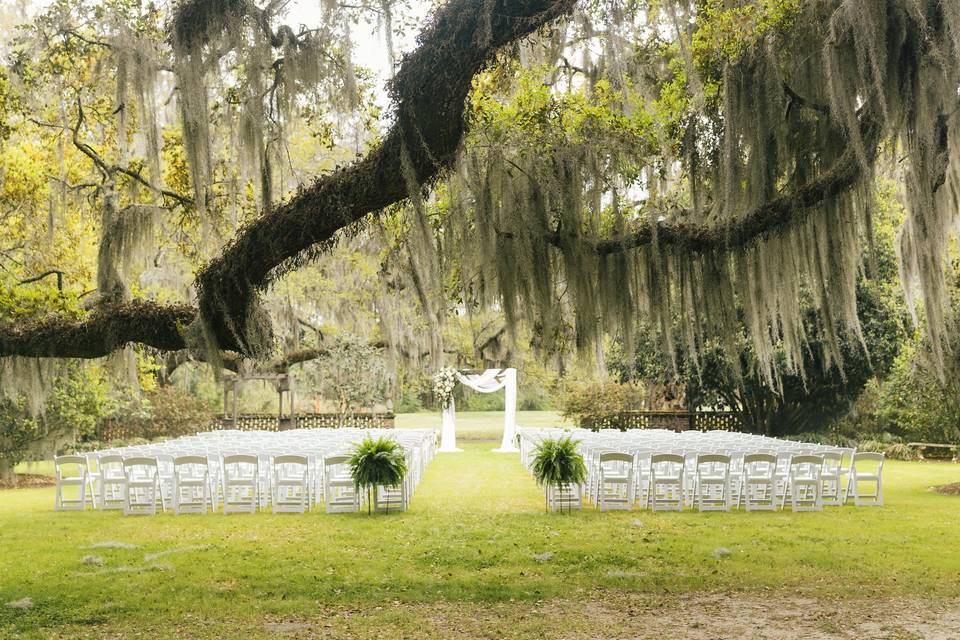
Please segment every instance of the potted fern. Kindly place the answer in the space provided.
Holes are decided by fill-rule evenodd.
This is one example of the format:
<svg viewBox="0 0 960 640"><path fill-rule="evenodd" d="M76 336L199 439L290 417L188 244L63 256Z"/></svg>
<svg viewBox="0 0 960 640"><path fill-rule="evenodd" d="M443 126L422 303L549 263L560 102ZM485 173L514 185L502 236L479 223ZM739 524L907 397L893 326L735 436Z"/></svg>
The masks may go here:
<svg viewBox="0 0 960 640"><path fill-rule="evenodd" d="M367 437L359 444L355 448L349 461L351 475L357 490L365 489L367 495L368 515L371 511L372 492L379 486L394 487L400 485L403 481L407 472L407 468L404 450L398 442L384 437L375 438Z"/></svg>
<svg viewBox="0 0 960 640"><path fill-rule="evenodd" d="M561 495L568 486L582 484L586 477L586 468L583 457L577 450L578 441L574 441L569 435L558 439L546 439L539 444L535 451L531 470L539 486L544 487L545 491L545 510L549 510L549 496L551 489L556 489ZM568 503L568 513L571 508Z"/></svg>

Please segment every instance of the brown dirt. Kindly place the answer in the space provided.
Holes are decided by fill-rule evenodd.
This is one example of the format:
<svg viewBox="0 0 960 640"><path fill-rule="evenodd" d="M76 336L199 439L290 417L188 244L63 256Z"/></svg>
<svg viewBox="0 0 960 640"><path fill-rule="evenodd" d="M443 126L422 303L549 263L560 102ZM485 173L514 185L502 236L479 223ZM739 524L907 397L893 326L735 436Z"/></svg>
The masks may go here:
<svg viewBox="0 0 960 640"><path fill-rule="evenodd" d="M945 495L951 495L955 496L960 495L960 482L954 483L932 487L931 490L937 493Z"/></svg>
<svg viewBox="0 0 960 640"><path fill-rule="evenodd" d="M31 488L53 486L55 483L55 479L49 476L34 474L17 474L17 482L14 484L7 483L0 481L0 490Z"/></svg>
<svg viewBox="0 0 960 640"><path fill-rule="evenodd" d="M264 638L333 639L445 639L588 640L960 640L960 600L911 597L897 598L820 598L773 591L759 593L727 593L676 595L627 594L620 592L593 592L569 599L488 604L465 602L448 602L416 604L386 601L380 606L361 608L320 606L312 613L276 618L268 616L244 622L182 619L176 622L176 635L162 637L190 638L243 637L249 640ZM61 629L56 637L129 638L125 629L105 624L92 636L72 635L78 629Z"/></svg>

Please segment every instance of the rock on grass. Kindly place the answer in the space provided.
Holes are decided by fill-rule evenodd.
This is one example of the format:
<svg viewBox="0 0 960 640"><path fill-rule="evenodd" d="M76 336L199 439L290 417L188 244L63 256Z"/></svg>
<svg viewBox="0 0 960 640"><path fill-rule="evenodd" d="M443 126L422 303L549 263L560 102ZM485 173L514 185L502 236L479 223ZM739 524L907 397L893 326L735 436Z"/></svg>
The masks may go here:
<svg viewBox="0 0 960 640"><path fill-rule="evenodd" d="M34 603L31 597L25 597L19 600L7 602L5 605L6 608L11 609L28 609L32 607Z"/></svg>

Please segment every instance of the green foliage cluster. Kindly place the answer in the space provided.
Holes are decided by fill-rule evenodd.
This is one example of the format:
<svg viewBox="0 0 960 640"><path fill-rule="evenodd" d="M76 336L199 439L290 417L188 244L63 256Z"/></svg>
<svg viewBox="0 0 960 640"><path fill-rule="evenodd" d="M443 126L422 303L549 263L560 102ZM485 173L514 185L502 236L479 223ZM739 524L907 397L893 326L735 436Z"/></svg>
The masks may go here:
<svg viewBox="0 0 960 640"><path fill-rule="evenodd" d="M211 423L214 417L214 411L207 402L176 386L162 386L145 392L140 396L132 396L123 401L118 401L113 411L102 419L96 433L97 439L108 442L120 435L124 439L134 439L152 440L160 438L173 438L185 435L190 435L206 429Z"/></svg>
<svg viewBox="0 0 960 640"><path fill-rule="evenodd" d="M905 442L925 442L943 444L960 444L960 387L954 378L941 383L925 361L925 352L918 339L906 344L895 360L888 376L869 385L858 401L853 412L837 425L837 431L889 444L891 440Z"/></svg>
<svg viewBox="0 0 960 640"><path fill-rule="evenodd" d="M597 430L604 428L619 428L619 422L615 419L618 413L643 409L642 387L636 382L618 382L607 380L601 380L582 384L570 383L562 397L561 404L564 418L573 420L575 424Z"/></svg>
<svg viewBox="0 0 960 640"><path fill-rule="evenodd" d="M536 448L531 466L531 472L538 485L545 488L552 487L561 489L566 486L583 483L586 478L586 468L583 457L577 450L578 441L573 440L570 435L555 439L545 439Z"/></svg>
<svg viewBox="0 0 960 640"><path fill-rule="evenodd" d="M98 421L111 410L112 404L107 383L100 372L90 367L74 363L69 365L66 373L57 379L40 415L30 415L28 398L22 396L14 400L0 400L0 481L12 480L13 466L25 459L37 459L51 455L64 445L72 442L77 438L92 434Z"/></svg>
<svg viewBox="0 0 960 640"><path fill-rule="evenodd" d="M372 506L371 492L380 486L392 487L400 484L406 476L407 470L405 455L403 448L398 442L382 436L375 439L370 437L365 438L352 452L349 462L350 472L356 487L366 489L367 494L368 514Z"/></svg>
<svg viewBox="0 0 960 640"><path fill-rule="evenodd" d="M373 345L369 341L353 335L341 335L331 340L320 358L303 366L303 385L317 389L325 398L334 402L338 413L343 416L362 409L370 409L385 400L387 388L386 365L381 349Z"/></svg>

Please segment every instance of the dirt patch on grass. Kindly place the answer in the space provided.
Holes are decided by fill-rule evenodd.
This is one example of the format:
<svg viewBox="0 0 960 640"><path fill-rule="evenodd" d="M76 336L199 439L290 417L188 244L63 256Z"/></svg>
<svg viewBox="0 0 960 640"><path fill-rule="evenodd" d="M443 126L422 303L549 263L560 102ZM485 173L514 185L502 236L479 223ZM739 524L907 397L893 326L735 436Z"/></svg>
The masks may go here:
<svg viewBox="0 0 960 640"><path fill-rule="evenodd" d="M34 474L17 474L17 480L15 484L7 482L0 481L0 490L31 488L54 486L56 481L53 477L44 475Z"/></svg>
<svg viewBox="0 0 960 640"><path fill-rule="evenodd" d="M916 598L842 599L822 599L778 593L724 594L661 596L604 592L568 600L550 600L532 603L449 603L411 604L395 602L365 610L328 608L319 615L261 623L260 628L285 637L308 638L364 638L373 633L380 638L544 638L616 640L660 640L678 638L689 640L744 639L755 640L850 640L857 639L886 640L926 639L943 640L960 638L960 600L936 600Z"/></svg>
<svg viewBox="0 0 960 640"><path fill-rule="evenodd" d="M255 616L238 619L218 619L185 611L152 616L147 620L101 621L95 629L66 626L51 631L54 638L124 638L141 635L159 638L205 638L242 637L246 640L265 638L408 639L462 639L471 638L525 640L559 639L566 640L715 640L726 639L749 640L955 640L960 637L960 599L908 597L900 598L819 598L774 591L767 592L657 595L608 591L575 593L569 598L538 601L487 603L451 601L432 603L407 603L395 600L376 605L334 605L315 602L281 616Z"/></svg>
<svg viewBox="0 0 960 640"><path fill-rule="evenodd" d="M931 490L937 493L944 495L951 495L955 496L960 495L960 482L948 484L931 487Z"/></svg>

